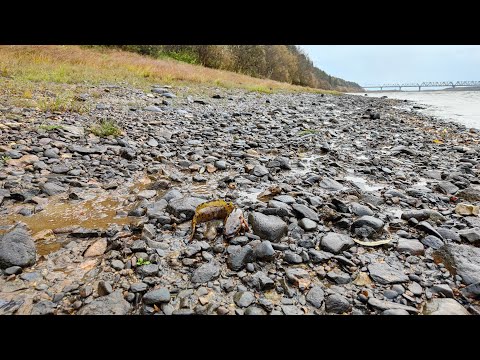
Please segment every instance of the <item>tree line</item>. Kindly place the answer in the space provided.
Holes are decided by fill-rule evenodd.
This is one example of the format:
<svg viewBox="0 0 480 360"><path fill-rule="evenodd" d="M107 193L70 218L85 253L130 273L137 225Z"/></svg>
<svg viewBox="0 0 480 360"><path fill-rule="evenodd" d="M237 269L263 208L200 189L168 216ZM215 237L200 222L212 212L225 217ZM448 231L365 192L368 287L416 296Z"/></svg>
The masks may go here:
<svg viewBox="0 0 480 360"><path fill-rule="evenodd" d="M112 45L121 49L159 58L164 57L170 57L182 61L194 64L198 64L212 68L236 72L259 78L265 78L297 85L321 89L345 91L352 90L360 90L361 88L358 84L335 77L329 75L315 66L306 53L299 47L295 45Z"/></svg>

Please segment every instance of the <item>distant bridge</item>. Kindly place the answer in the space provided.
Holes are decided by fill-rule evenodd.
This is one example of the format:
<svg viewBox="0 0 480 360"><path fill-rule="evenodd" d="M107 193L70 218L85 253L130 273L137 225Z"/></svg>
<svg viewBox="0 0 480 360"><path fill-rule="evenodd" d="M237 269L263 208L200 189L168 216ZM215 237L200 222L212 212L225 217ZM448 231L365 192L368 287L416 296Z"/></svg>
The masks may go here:
<svg viewBox="0 0 480 360"><path fill-rule="evenodd" d="M365 89L378 88L381 90L384 88L397 88L400 90L404 87L418 87L420 92L422 87L450 87L454 88L458 86L459 87L480 87L480 81L459 81L455 82L449 81L443 82L433 82L411 83L405 83L401 84L399 83L395 83L379 85L371 85L361 86Z"/></svg>

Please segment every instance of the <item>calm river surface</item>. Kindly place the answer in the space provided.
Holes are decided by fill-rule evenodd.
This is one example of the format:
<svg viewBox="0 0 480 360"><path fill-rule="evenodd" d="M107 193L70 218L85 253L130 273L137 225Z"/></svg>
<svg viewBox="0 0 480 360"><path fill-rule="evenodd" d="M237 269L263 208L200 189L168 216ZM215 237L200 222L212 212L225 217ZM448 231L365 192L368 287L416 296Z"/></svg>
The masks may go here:
<svg viewBox="0 0 480 360"><path fill-rule="evenodd" d="M457 122L462 124L469 128L473 128L480 129L480 91L423 91L419 92L415 91L406 91L404 92L369 92L367 96L372 96L377 97L386 96L390 98L413 101L420 105L425 107L425 109L417 110L425 114L448 120ZM364 96L364 93L356 94Z"/></svg>

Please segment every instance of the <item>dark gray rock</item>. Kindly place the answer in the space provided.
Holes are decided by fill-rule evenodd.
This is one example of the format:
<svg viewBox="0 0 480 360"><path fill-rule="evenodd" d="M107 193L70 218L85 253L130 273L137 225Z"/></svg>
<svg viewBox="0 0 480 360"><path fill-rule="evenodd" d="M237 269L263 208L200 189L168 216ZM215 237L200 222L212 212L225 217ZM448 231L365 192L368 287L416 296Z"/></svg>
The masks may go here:
<svg viewBox="0 0 480 360"><path fill-rule="evenodd" d="M333 257L333 254L325 251L320 251L312 249L309 249L308 253L311 261L314 263L321 263L326 262Z"/></svg>
<svg viewBox="0 0 480 360"><path fill-rule="evenodd" d="M452 270L451 272L455 273L461 277L464 283L468 285L480 282L480 248L474 247L470 245L449 243L445 245L441 248L435 251L435 256L442 260L447 268Z"/></svg>
<svg viewBox="0 0 480 360"><path fill-rule="evenodd" d="M458 192L459 188L455 185L448 181L441 181L436 185L436 189L442 193L444 194L451 195L452 195Z"/></svg>
<svg viewBox="0 0 480 360"><path fill-rule="evenodd" d="M460 198L471 202L480 201L480 188L471 186L456 192L456 196Z"/></svg>
<svg viewBox="0 0 480 360"><path fill-rule="evenodd" d="M391 301L387 301L374 298L375 297L370 297L368 301L368 305L381 310L403 310L412 313L418 313L417 309L413 307L397 303Z"/></svg>
<svg viewBox="0 0 480 360"><path fill-rule="evenodd" d="M202 251L202 249L200 243L196 242L194 242L187 246L184 252L186 257L191 257Z"/></svg>
<svg viewBox="0 0 480 360"><path fill-rule="evenodd" d="M423 244L419 241L418 240L401 238L398 241L397 247L397 251L401 253L405 253L413 255L423 255L424 253L424 248Z"/></svg>
<svg viewBox="0 0 480 360"><path fill-rule="evenodd" d="M135 293L139 292L143 292L147 290L148 289L148 285L143 282L139 282L131 284L130 289L131 292Z"/></svg>
<svg viewBox="0 0 480 360"><path fill-rule="evenodd" d="M270 241L266 240L267 241L262 241L261 243L254 247L254 257L259 260L268 260L266 261L273 259L275 252Z"/></svg>
<svg viewBox="0 0 480 360"><path fill-rule="evenodd" d="M225 170L227 169L227 165L226 161L222 160L219 160L215 161L214 165L217 169L221 170Z"/></svg>
<svg viewBox="0 0 480 360"><path fill-rule="evenodd" d="M292 251L287 250L284 254L284 260L289 263L294 264L298 264L303 262L301 261L303 261L301 256L297 254Z"/></svg>
<svg viewBox="0 0 480 360"><path fill-rule="evenodd" d="M230 269L235 271L239 271L245 267L247 263L254 261L255 259L252 247L250 245L246 245L242 247L237 245L232 245L227 248L229 255L227 259L227 264Z"/></svg>
<svg viewBox="0 0 480 360"><path fill-rule="evenodd" d="M428 234L435 236L443 240L443 237L426 221L422 221L417 225L417 229L421 230L427 233Z"/></svg>
<svg viewBox="0 0 480 360"><path fill-rule="evenodd" d="M257 165L253 168L252 173L253 175L259 177L265 176L265 175L269 174L269 170L265 167L261 165Z"/></svg>
<svg viewBox="0 0 480 360"><path fill-rule="evenodd" d="M5 269L4 272L7 275L20 274L22 272L22 268L19 266L12 266L10 267Z"/></svg>
<svg viewBox="0 0 480 360"><path fill-rule="evenodd" d="M322 179L319 185L319 186L328 191L339 191L344 189L344 186L338 182L332 179L326 177Z"/></svg>
<svg viewBox="0 0 480 360"><path fill-rule="evenodd" d="M302 218L298 223L298 225L306 231L312 231L316 229L317 227L317 223L307 218Z"/></svg>
<svg viewBox="0 0 480 360"><path fill-rule="evenodd" d="M44 156L50 158L59 158L58 151L59 153L58 149L54 148L49 148L51 149L46 149L44 152Z"/></svg>
<svg viewBox="0 0 480 360"><path fill-rule="evenodd" d="M302 204L293 203L291 206L294 210L296 213L300 214L302 218L306 218L316 222L319 222L320 220L316 212L310 208Z"/></svg>
<svg viewBox="0 0 480 360"><path fill-rule="evenodd" d="M111 264L112 268L113 268L118 271L123 270L125 266L123 262L120 260L112 260Z"/></svg>
<svg viewBox="0 0 480 360"><path fill-rule="evenodd" d="M165 303L170 301L170 293L168 289L164 287L158 289L152 290L146 293L143 297L143 302L148 305L151 305L161 303Z"/></svg>
<svg viewBox="0 0 480 360"><path fill-rule="evenodd" d="M17 224L12 230L0 236L0 268L5 269L13 266L26 267L35 264L36 258L36 249L34 241L25 227L21 224Z"/></svg>
<svg viewBox="0 0 480 360"><path fill-rule="evenodd" d="M321 243L321 247L325 250L332 253L336 254L340 253L345 250L346 250L355 244L353 240L350 237L350 236L332 232L329 232L322 238Z"/></svg>
<svg viewBox="0 0 480 360"><path fill-rule="evenodd" d="M149 218L153 218L158 219L164 216L164 211L167 207L168 206L168 202L165 198L155 202L147 207L146 212L146 213ZM167 221L170 221L169 217Z"/></svg>
<svg viewBox="0 0 480 360"><path fill-rule="evenodd" d="M450 298L434 298L426 303L424 310L424 314L429 315L469 315L469 312L459 303L455 300Z"/></svg>
<svg viewBox="0 0 480 360"><path fill-rule="evenodd" d="M465 241L474 245L479 244L480 244L480 229L478 228L472 228L468 229L460 230L458 233L463 241Z"/></svg>
<svg viewBox="0 0 480 360"><path fill-rule="evenodd" d="M265 215L261 213L257 212L251 212L248 217L248 221L251 226L254 233L264 239L268 240L272 242L277 242L281 240L287 234L288 228L287 224L280 218L276 216L269 215Z"/></svg>
<svg viewBox="0 0 480 360"><path fill-rule="evenodd" d="M165 193L165 194L162 198L162 200L169 202L174 199L177 199L182 198L182 195L180 191L176 189L172 189ZM168 206L168 203L167 204Z"/></svg>
<svg viewBox="0 0 480 360"><path fill-rule="evenodd" d="M32 315L53 315L56 307L57 305L53 302L47 300L43 300L35 304L32 309L31 314Z"/></svg>
<svg viewBox="0 0 480 360"><path fill-rule="evenodd" d="M358 216L373 216L374 214L374 212L368 207L355 202L351 203L351 212Z"/></svg>
<svg viewBox="0 0 480 360"><path fill-rule="evenodd" d="M68 172L70 169L70 168L64 165L58 164L60 165L53 165L51 168L52 173L60 174L64 174Z"/></svg>
<svg viewBox="0 0 480 360"><path fill-rule="evenodd" d="M381 284L391 284L409 282L409 277L399 270L396 269L385 263L374 263L369 265L368 266L368 270L372 279L377 282Z"/></svg>
<svg viewBox="0 0 480 360"><path fill-rule="evenodd" d="M119 153L121 157L127 160L133 160L135 159L137 155L136 151L133 148L127 147L120 149L120 153Z"/></svg>
<svg viewBox="0 0 480 360"><path fill-rule="evenodd" d="M366 215L361 217L355 221L353 223L351 227L352 227L352 231L356 228L358 228L366 226L371 228L378 232L382 230L384 225L383 221L375 217Z"/></svg>
<svg viewBox="0 0 480 360"><path fill-rule="evenodd" d="M98 284L97 292L99 296L105 296L113 292L113 290L111 284L105 281L100 281Z"/></svg>
<svg viewBox="0 0 480 360"><path fill-rule="evenodd" d="M45 182L47 183L40 184L39 187L44 193L50 196L56 195L64 192L68 191L68 188L51 182Z"/></svg>
<svg viewBox="0 0 480 360"><path fill-rule="evenodd" d="M404 220L416 219L418 221L422 221L430 219L434 221L438 221L443 222L446 220L445 217L438 212L433 210L427 209L424 209L420 210L412 210L406 211L402 213L401 218Z"/></svg>
<svg viewBox="0 0 480 360"><path fill-rule="evenodd" d="M234 299L235 304L240 307L247 307L251 305L251 304L255 302L255 297L253 293L246 291L240 291L235 294L233 299Z"/></svg>
<svg viewBox="0 0 480 360"><path fill-rule="evenodd" d="M423 238L420 240L423 245L433 248L435 250L441 248L444 244L444 242L438 238L432 235L427 235L427 236Z"/></svg>
<svg viewBox="0 0 480 360"><path fill-rule="evenodd" d="M321 286L317 285L314 285L309 291L306 296L306 300L316 308L320 308L322 305L324 301L324 292Z"/></svg>
<svg viewBox="0 0 480 360"><path fill-rule="evenodd" d="M212 280L217 278L220 274L220 269L215 263L211 262L211 263L204 264L195 270L192 276L191 281L195 283L206 283Z"/></svg>
<svg viewBox="0 0 480 360"><path fill-rule="evenodd" d="M130 249L134 252L145 252L147 248L146 242L142 240L135 240L131 246Z"/></svg>
<svg viewBox="0 0 480 360"><path fill-rule="evenodd" d="M27 281L31 282L33 281L37 281L41 279L42 279L42 275L40 273L36 272L29 272L27 273L22 273L20 276L21 279Z"/></svg>
<svg viewBox="0 0 480 360"><path fill-rule="evenodd" d="M267 315L267 312L261 308L257 306L250 306L244 311L244 315Z"/></svg>
<svg viewBox="0 0 480 360"><path fill-rule="evenodd" d="M206 201L200 198L190 197L184 197L182 198L174 199L170 201L167 207L167 211L173 214L175 217L180 218L182 214L185 216L184 220L190 220L194 217L196 207Z"/></svg>
<svg viewBox="0 0 480 360"><path fill-rule="evenodd" d="M346 273L339 270L332 270L327 273L327 278L332 281L333 281L337 284L347 284L351 282L351 278L349 274Z"/></svg>
<svg viewBox="0 0 480 360"><path fill-rule="evenodd" d="M274 200L282 202L286 204L293 204L296 202L295 198L289 195L278 195L273 198Z"/></svg>
<svg viewBox="0 0 480 360"><path fill-rule="evenodd" d="M461 291L464 296L476 299L480 299L480 282L476 282L478 283L471 284L462 289Z"/></svg>
<svg viewBox="0 0 480 360"><path fill-rule="evenodd" d="M282 305L281 308L284 314L287 315L302 315L304 314L303 311L296 306L292 305Z"/></svg>
<svg viewBox="0 0 480 360"><path fill-rule="evenodd" d="M449 229L441 227L437 227L435 230L442 236L442 239L451 240L458 242L462 241L461 240L460 236L457 231L452 230L454 229Z"/></svg>
<svg viewBox="0 0 480 360"><path fill-rule="evenodd" d="M454 296L453 290L451 288L448 284L435 284L437 285L433 285L430 289L431 292L435 294L440 294L444 296L449 298L453 298Z"/></svg>
<svg viewBox="0 0 480 360"><path fill-rule="evenodd" d="M331 313L340 314L345 313L351 311L352 307L350 303L347 298L339 294L330 294L332 295L328 295L325 299L325 309L327 313Z"/></svg>
<svg viewBox="0 0 480 360"><path fill-rule="evenodd" d="M274 281L265 273L261 271L259 271L252 276L253 282L256 288L263 291L272 289L276 286L275 285Z"/></svg>
<svg viewBox="0 0 480 360"><path fill-rule="evenodd" d="M78 315L125 315L129 313L130 309L130 304L123 298L121 290L118 290L106 296L100 297L94 300L90 303L84 306L78 311Z"/></svg>
<svg viewBox="0 0 480 360"><path fill-rule="evenodd" d="M151 276L155 276L157 275L159 270L159 266L156 264L146 264L148 265L143 265L137 268L137 273L144 277Z"/></svg>
<svg viewBox="0 0 480 360"><path fill-rule="evenodd" d="M412 282L408 287L408 290L412 292L415 296L420 296L423 292L423 290L421 286L416 282Z"/></svg>

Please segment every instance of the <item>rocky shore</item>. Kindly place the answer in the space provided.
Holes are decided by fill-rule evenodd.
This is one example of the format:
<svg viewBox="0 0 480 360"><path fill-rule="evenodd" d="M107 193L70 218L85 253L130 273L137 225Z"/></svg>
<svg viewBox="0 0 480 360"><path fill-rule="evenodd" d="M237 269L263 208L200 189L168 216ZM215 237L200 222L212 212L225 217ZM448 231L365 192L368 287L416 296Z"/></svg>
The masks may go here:
<svg viewBox="0 0 480 360"><path fill-rule="evenodd" d="M368 96L304 94L261 94L232 89L228 90L154 86L149 92L125 86L100 85L79 96L76 101L89 106L85 113L43 111L10 105L5 97L0 102L0 314L217 314L222 315L385 314L480 314L480 198L479 133L463 126L419 115L412 103ZM193 240L189 242L191 221L197 205L216 198L231 201L242 210L250 230L227 239L222 235L223 220L199 224ZM113 120L122 131L119 136L97 137L89 129L101 120Z"/></svg>

